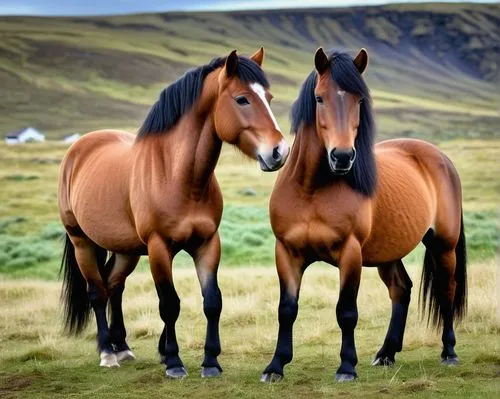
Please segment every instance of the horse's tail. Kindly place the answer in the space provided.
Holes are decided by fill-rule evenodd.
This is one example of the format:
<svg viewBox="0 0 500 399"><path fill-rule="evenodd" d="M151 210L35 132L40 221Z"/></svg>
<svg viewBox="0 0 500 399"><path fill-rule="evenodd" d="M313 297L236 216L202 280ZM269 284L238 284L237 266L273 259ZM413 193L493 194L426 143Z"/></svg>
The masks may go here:
<svg viewBox="0 0 500 399"><path fill-rule="evenodd" d="M422 312L428 311L428 322L432 320L432 324L436 327L440 326L443 321L441 309L441 299L443 295L443 288L449 283L443 280L443 273L441 267L430 249L426 248L420 288L420 296L419 301ZM467 294L466 241L464 232L463 215L461 215L461 223L459 239L455 249L456 261L455 273L454 277L456 285L454 300L452 306L453 320L460 321L466 315L467 307Z"/></svg>
<svg viewBox="0 0 500 399"><path fill-rule="evenodd" d="M463 319L466 315L467 311L467 261L466 240L464 231L463 216L461 214L461 227L459 240L455 249L456 257L456 266L455 275L456 287L453 308L453 312L454 318L459 321Z"/></svg>
<svg viewBox="0 0 500 399"><path fill-rule="evenodd" d="M62 260L61 264L60 275L63 274L63 289L61 295L61 299L64 304L64 320L65 330L70 334L79 334L86 326L89 319L91 307L87 292L87 283L80 270L75 255L75 247L66 233ZM106 260L107 252L104 248L97 248L97 262L100 270Z"/></svg>

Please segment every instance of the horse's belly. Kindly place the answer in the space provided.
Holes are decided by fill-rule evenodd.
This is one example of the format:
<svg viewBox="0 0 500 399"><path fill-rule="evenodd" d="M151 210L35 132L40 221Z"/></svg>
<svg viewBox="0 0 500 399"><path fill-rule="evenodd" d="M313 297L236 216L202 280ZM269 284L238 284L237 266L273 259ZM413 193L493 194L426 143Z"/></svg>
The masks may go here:
<svg viewBox="0 0 500 399"><path fill-rule="evenodd" d="M74 192L74 197L72 201L73 212L77 221L79 226L89 238L100 246L114 252L122 253L135 252L143 244L140 239L132 222L121 195L117 195L116 191L109 189L105 182L95 181L93 185L87 184L77 187Z"/></svg>
<svg viewBox="0 0 500 399"><path fill-rule="evenodd" d="M374 205L373 219L371 231L367 241L363 244L363 262L368 265L378 264L399 259L405 256L416 247L433 223L435 211L435 196L432 191L432 186L428 184L424 175L417 169L407 162L398 162L397 158L392 162L385 162L379 163L379 183Z"/></svg>

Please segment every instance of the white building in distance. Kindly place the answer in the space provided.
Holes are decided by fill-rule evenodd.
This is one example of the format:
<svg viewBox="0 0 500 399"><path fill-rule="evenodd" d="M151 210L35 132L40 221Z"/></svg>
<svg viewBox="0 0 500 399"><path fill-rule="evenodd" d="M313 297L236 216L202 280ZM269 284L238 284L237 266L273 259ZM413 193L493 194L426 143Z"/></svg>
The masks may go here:
<svg viewBox="0 0 500 399"><path fill-rule="evenodd" d="M71 144L78 140L81 136L79 133L74 133L69 135L68 135L63 138L63 142L69 144Z"/></svg>
<svg viewBox="0 0 500 399"><path fill-rule="evenodd" d="M18 131L5 134L4 136L6 144L18 144L32 142L45 142L45 135L38 130L32 127L27 127Z"/></svg>

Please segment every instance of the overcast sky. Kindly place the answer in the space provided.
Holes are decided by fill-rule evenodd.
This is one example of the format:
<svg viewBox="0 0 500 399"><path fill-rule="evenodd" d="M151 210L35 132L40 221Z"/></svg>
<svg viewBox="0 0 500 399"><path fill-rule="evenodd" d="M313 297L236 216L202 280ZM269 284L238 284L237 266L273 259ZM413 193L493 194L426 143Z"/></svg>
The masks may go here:
<svg viewBox="0 0 500 399"><path fill-rule="evenodd" d="M220 10L278 8L293 7L298 8L302 7L341 6L410 2L420 2L417 0L384 1L378 0L362 0L354 1L332 0L308 0L304 1L292 0L235 0L229 1L213 0L93 0L0 0L0 15L92 15L166 11L179 10ZM487 0L482 2L495 2L495 0Z"/></svg>

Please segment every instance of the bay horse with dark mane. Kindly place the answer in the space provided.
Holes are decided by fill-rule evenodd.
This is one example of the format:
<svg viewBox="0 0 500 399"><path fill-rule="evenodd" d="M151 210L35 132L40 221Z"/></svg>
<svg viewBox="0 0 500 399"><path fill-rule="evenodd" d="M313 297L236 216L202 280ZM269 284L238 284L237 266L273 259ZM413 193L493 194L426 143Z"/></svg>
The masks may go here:
<svg viewBox="0 0 500 399"><path fill-rule="evenodd" d="M292 328L297 316L299 292L304 271L311 263L321 260L338 267L340 276L340 291L336 310L337 320L342 332L341 362L336 374L337 381L350 381L356 377L357 358L354 339L354 331L358 320L357 297L362 265L378 267L379 275L387 286L392 303L392 315L386 338L374 361L373 365L388 365L394 363L396 352L401 352L412 283L401 260L422 241L426 248L421 289L422 308L428 310L434 324L443 326L441 359L443 364L456 364L454 320L464 316L466 308L466 250L462 217L461 186L457 172L449 159L432 144L419 140L403 139L383 141L374 147L374 128L370 94L362 76L367 66L369 56L363 48L354 59L343 52L325 53L320 47L315 56L315 69L306 80L292 109L292 130L297 134L288 162L279 175L270 200L270 214L273 231L276 237L276 263L281 290L278 314L279 322L278 340L274 357L262 375L262 381L270 382L282 379L284 366L292 360Z"/></svg>
<svg viewBox="0 0 500 399"><path fill-rule="evenodd" d="M222 214L222 196L214 171L224 141L235 145L246 155L257 160L264 171L275 171L285 163L289 150L270 108L269 85L262 68L264 52L262 48L249 58L239 57L234 50L228 57L214 59L208 64L192 70L163 90L136 136L127 132L106 130L89 133L72 145L62 163L59 184L59 208L62 221L67 232L63 261L66 326L69 331L77 333L85 327L91 307L96 315L101 366L118 366L120 361L135 357L127 345L122 310L122 296L126 278L134 269L141 255L148 255L151 269L159 300L160 315L165 324L158 346L168 378L184 378L187 374L179 354L175 326L180 310L180 301L175 289L172 276L172 260L179 251L184 250L193 256L204 299L203 309L207 319L207 329L201 377L218 376L223 371L216 358L220 354L219 323L222 301L217 281L217 272L220 256L219 226ZM106 313L109 299L111 318L109 328ZM108 250L112 254L107 261Z"/></svg>

